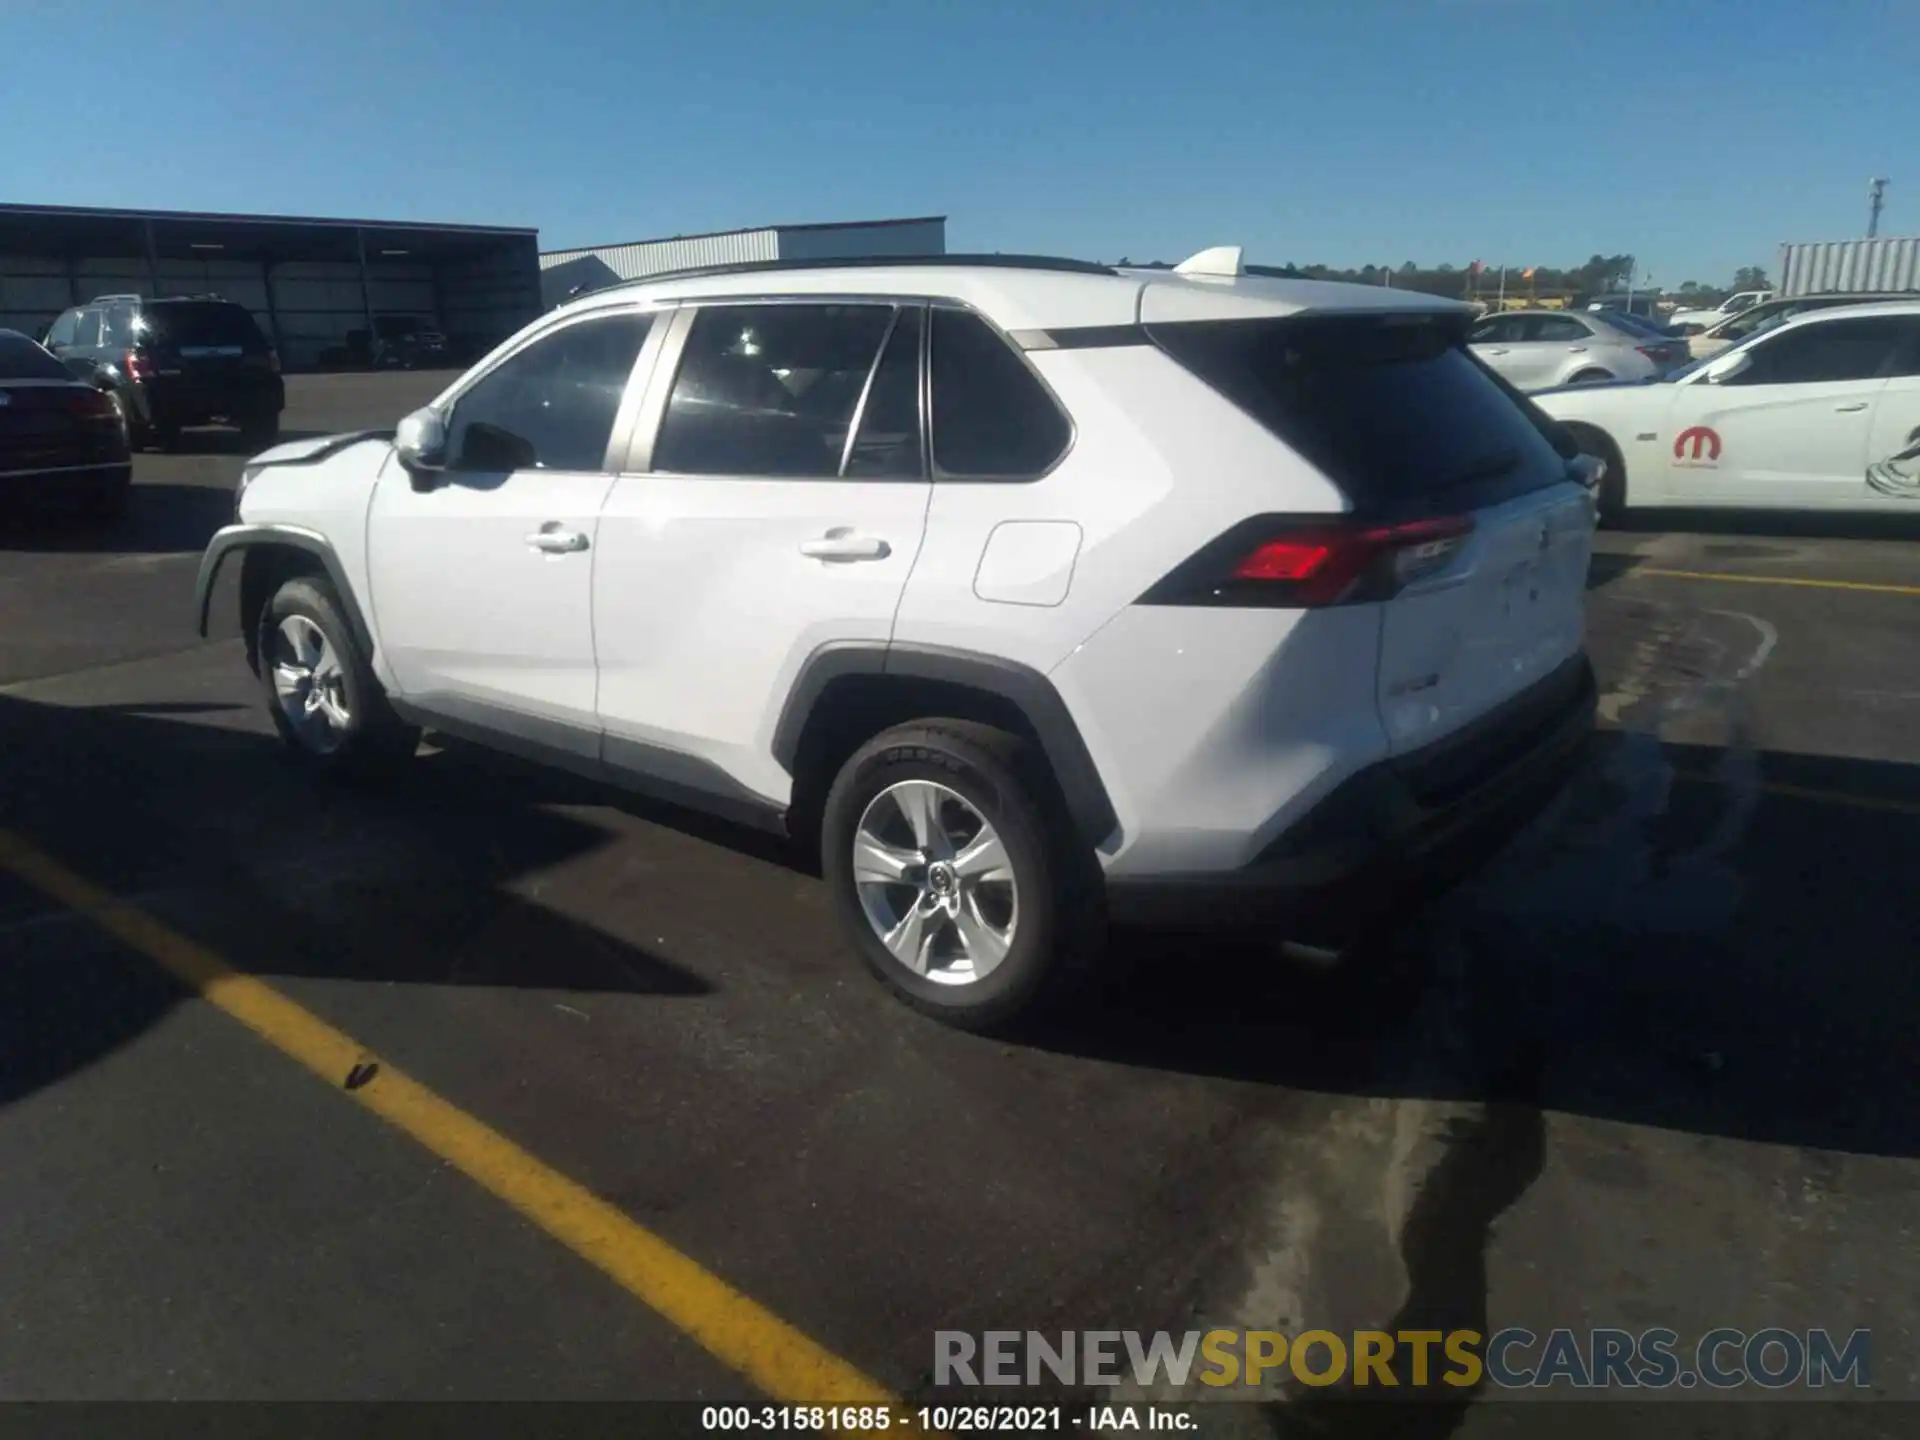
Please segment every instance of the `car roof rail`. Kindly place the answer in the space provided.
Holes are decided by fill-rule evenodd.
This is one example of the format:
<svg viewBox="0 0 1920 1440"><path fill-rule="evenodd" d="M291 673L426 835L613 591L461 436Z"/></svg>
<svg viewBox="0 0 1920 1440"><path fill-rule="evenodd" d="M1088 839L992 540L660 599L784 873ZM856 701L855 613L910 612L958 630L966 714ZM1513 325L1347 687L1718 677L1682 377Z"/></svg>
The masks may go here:
<svg viewBox="0 0 1920 1440"><path fill-rule="evenodd" d="M598 296L608 290L671 280L794 271L891 267L982 267L1117 276L1118 269L1101 263L1061 257L993 253L985 254L890 255L784 259L722 263L662 271L582 292Z"/></svg>
<svg viewBox="0 0 1920 1440"><path fill-rule="evenodd" d="M86 303L90 305L110 302L141 301L144 297L138 294L118 293L97 295Z"/></svg>

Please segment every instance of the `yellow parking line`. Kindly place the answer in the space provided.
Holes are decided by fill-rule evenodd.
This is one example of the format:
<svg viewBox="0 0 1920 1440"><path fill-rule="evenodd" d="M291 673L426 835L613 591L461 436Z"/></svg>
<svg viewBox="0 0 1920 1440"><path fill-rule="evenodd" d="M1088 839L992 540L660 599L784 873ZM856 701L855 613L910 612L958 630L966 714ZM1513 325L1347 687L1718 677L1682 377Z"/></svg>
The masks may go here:
<svg viewBox="0 0 1920 1440"><path fill-rule="evenodd" d="M1920 816L1920 802L1875 797L1816 787L1801 786L1783 782L1761 781L1757 788L1765 794L1861 809L1914 816ZM1689 771L1675 771L1677 777L1687 782L1707 784L1720 783L1720 777Z"/></svg>
<svg viewBox="0 0 1920 1440"><path fill-rule="evenodd" d="M1629 567L1623 573L1626 577L1645 576L1716 582L1747 583L1916 596L1920 596L1920 586L1790 577L1695 571L1649 567Z"/></svg>
<svg viewBox="0 0 1920 1440"><path fill-rule="evenodd" d="M796 1403L898 1406L888 1390L686 1256L616 1208L382 1060L377 1063L361 1045L263 982L234 970L216 954L59 864L19 837L0 828L0 866L147 957L231 1017L337 1089L360 1067L378 1064L369 1079L341 1092L396 1127L579 1255L772 1398Z"/></svg>

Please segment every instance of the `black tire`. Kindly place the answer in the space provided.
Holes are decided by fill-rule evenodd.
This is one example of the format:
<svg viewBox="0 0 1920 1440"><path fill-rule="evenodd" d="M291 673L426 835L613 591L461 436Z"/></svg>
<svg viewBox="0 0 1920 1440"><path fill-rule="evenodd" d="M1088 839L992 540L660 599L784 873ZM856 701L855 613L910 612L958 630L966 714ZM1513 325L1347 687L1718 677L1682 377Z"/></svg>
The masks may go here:
<svg viewBox="0 0 1920 1440"><path fill-rule="evenodd" d="M243 448L251 455L269 448L277 441L280 425L280 416L276 413L242 417L238 423L239 436Z"/></svg>
<svg viewBox="0 0 1920 1440"><path fill-rule="evenodd" d="M146 430L146 443L165 452L173 452L179 448L182 437L182 428L177 424L169 422L151 424Z"/></svg>
<svg viewBox="0 0 1920 1440"><path fill-rule="evenodd" d="M1578 373L1571 378L1568 383L1574 385L1610 382L1616 378L1609 372L1599 369L1590 369Z"/></svg>
<svg viewBox="0 0 1920 1440"><path fill-rule="evenodd" d="M1083 988L1105 944L1106 928L1097 863L1090 848L1078 841L1055 787L1033 748L1015 735L971 722L931 718L890 729L862 746L842 767L826 797L822 822L822 869L843 926L867 967L910 1006L953 1027L978 1032L1007 1032L1040 1017ZM957 795L995 830L1004 849L1019 901L1006 954L984 977L956 985L918 974L890 952L868 915L853 875L853 839L868 806L891 787L907 780L932 780Z"/></svg>
<svg viewBox="0 0 1920 1440"><path fill-rule="evenodd" d="M85 517L90 524L99 528L113 528L121 522L127 509L131 490L130 470L103 482L86 496L84 503Z"/></svg>
<svg viewBox="0 0 1920 1440"><path fill-rule="evenodd" d="M1575 424L1569 427L1585 454L1591 455L1603 462L1607 468L1595 499L1601 526L1616 526L1623 520L1626 512L1624 460L1612 439L1603 432L1584 425Z"/></svg>
<svg viewBox="0 0 1920 1440"><path fill-rule="evenodd" d="M420 732L400 719L393 711L343 615L342 608L330 582L322 576L300 576L284 582L262 608L256 630L259 677L271 717L289 752L306 767L331 778L360 779L389 775L415 754ZM296 615L316 626L338 661L340 694L348 718L345 726L331 726L327 744L319 743L313 730L296 725L281 702L275 678L275 658L283 653L282 624Z"/></svg>

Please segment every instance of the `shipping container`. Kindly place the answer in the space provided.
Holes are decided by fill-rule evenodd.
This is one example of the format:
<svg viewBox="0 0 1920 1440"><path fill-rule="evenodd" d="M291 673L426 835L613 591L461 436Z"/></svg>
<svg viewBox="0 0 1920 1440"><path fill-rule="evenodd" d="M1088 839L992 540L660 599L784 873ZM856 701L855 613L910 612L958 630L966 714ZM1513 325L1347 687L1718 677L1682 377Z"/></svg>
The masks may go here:
<svg viewBox="0 0 1920 1440"><path fill-rule="evenodd" d="M1781 246L1777 294L1783 297L1829 294L1920 291L1920 238L1879 238L1827 242L1789 243Z"/></svg>

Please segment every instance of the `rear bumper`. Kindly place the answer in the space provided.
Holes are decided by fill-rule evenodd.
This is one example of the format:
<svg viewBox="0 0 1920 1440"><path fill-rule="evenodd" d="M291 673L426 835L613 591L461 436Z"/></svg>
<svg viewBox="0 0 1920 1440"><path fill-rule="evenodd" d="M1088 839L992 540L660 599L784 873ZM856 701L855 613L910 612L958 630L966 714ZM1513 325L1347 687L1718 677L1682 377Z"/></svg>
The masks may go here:
<svg viewBox="0 0 1920 1440"><path fill-rule="evenodd" d="M0 506L27 508L56 507L92 499L131 484L131 464L128 458L99 462L72 462L46 467L14 468L0 457Z"/></svg>
<svg viewBox="0 0 1920 1440"><path fill-rule="evenodd" d="M1596 687L1589 659L1583 652L1485 717L1422 751L1378 763L1350 777L1250 863L1230 871L1109 878L1109 913L1118 923L1201 928L1285 924L1295 940L1338 946L1457 881L1519 831L1555 796L1580 762L1595 725Z"/></svg>
<svg viewBox="0 0 1920 1440"><path fill-rule="evenodd" d="M159 377L133 386L135 412L149 425L192 425L215 419L236 420L244 416L280 414L284 408L284 383L280 376L270 374L229 380L202 382L183 377Z"/></svg>

